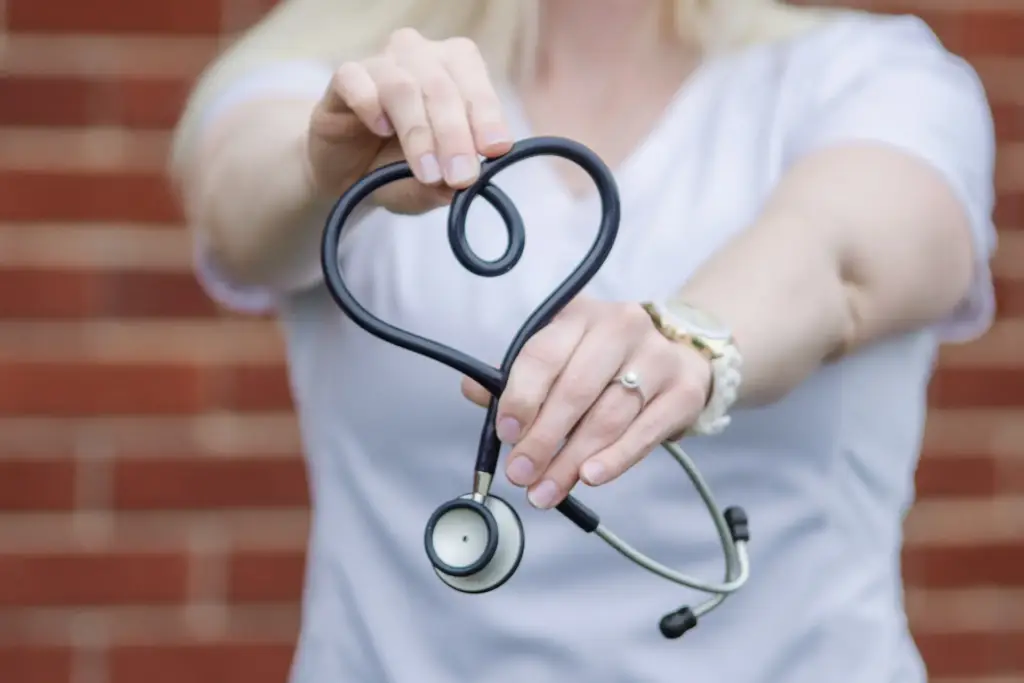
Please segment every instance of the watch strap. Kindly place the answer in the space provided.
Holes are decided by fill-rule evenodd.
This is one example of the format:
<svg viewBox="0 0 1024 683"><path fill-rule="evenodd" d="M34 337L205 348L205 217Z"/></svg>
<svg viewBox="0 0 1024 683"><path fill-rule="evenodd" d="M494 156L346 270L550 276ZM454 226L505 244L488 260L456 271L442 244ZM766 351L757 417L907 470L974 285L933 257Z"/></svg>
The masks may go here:
<svg viewBox="0 0 1024 683"><path fill-rule="evenodd" d="M647 302L641 304L650 317L656 329L670 341L688 344L710 360L712 372L711 390L706 405L695 422L684 434L691 435L718 435L732 422L728 412L737 399L741 381L742 357L732 339L711 341L704 338L686 323L682 317L674 315L670 306Z"/></svg>

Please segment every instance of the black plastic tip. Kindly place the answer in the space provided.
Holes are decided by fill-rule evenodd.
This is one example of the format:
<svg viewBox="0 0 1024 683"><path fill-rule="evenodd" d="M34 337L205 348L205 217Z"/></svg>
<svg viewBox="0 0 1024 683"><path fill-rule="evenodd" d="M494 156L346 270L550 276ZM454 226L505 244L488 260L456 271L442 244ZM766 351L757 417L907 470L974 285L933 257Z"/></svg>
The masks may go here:
<svg viewBox="0 0 1024 683"><path fill-rule="evenodd" d="M699 621L693 611L688 607L683 607L677 611L664 616L659 623L659 627L663 636L668 639L678 639L688 631L696 626Z"/></svg>
<svg viewBox="0 0 1024 683"><path fill-rule="evenodd" d="M741 507L733 506L724 511L724 517L728 526L729 526L731 535L734 542L749 542L750 538L749 524L747 515Z"/></svg>
<svg viewBox="0 0 1024 683"><path fill-rule="evenodd" d="M600 518L595 512L571 495L566 497L556 508L565 517L586 533L591 533L597 529L600 524Z"/></svg>

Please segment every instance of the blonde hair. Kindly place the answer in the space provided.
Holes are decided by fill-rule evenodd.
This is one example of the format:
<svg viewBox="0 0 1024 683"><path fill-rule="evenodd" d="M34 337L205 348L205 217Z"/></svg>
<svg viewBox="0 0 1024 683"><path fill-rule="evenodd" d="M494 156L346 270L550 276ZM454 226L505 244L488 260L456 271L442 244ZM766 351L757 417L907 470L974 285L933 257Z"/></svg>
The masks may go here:
<svg viewBox="0 0 1024 683"><path fill-rule="evenodd" d="M438 40L455 36L470 36L480 48L492 72L511 79L529 56L535 38L539 0L283 0L235 42L205 70L192 93L175 132L171 160L172 169L178 169L191 147L198 121L209 100L231 82L257 68L280 61L311 60L335 66L348 59L359 58L380 49L394 29L412 26L428 38ZM680 35L714 51L792 36L818 20L807 10L787 7L782 0L673 0L675 29Z"/></svg>

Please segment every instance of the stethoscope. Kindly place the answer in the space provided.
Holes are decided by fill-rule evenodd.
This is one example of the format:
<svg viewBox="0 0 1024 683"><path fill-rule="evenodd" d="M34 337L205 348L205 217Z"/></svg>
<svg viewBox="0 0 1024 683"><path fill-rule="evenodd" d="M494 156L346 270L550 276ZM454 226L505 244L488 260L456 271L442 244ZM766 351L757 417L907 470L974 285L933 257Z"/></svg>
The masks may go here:
<svg viewBox="0 0 1024 683"><path fill-rule="evenodd" d="M468 271L483 277L497 277L510 271L520 259L525 247L525 232L521 215L505 193L490 182L500 171L520 161L537 156L559 156L583 168L595 183L602 207L599 230L593 245L574 271L539 305L517 332L497 369L462 352L383 322L364 308L349 291L340 272L338 253L344 226L357 205L375 191L391 183L414 177L406 162L384 165L358 180L338 199L328 218L323 236L321 258L327 288L344 313L365 331L382 340L444 364L480 383L492 396L482 428L475 465L472 492L442 504L428 519L424 538L426 553L438 577L450 587L465 593L485 593L500 587L514 575L524 555L525 535L520 517L506 501L490 493L501 445L495 430L497 399L503 391L511 365L529 338L544 326L587 285L608 257L616 238L620 220L620 200L614 177L604 162L585 146L565 138L539 137L518 141L506 155L484 161L477 182L453 195L448 218L448 240L455 257ZM714 522L725 555L725 582L713 583L686 576L644 555L603 526L597 514L571 495L555 508L584 532L593 533L636 565L675 583L710 595L695 607L685 606L661 618L660 631L667 638L677 638L696 625L699 618L719 606L727 596L743 587L750 573L746 544L750 540L747 516L739 506L721 510L692 460L675 442L665 441L661 445L685 470ZM471 202L480 195L501 215L508 236L505 252L495 260L483 260L471 249L467 238L466 221Z"/></svg>

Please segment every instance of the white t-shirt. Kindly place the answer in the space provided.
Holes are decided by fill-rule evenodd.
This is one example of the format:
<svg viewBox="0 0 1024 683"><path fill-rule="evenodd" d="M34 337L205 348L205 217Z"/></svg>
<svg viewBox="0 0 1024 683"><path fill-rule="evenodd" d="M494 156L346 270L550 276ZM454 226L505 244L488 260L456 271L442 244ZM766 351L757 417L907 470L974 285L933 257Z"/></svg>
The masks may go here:
<svg viewBox="0 0 1024 683"><path fill-rule="evenodd" d="M926 679L904 615L899 561L902 517L910 504L926 409L925 395L938 340L977 336L991 321L994 300L986 262L996 242L992 225L994 144L991 117L982 87L968 64L946 52L922 21L852 14L788 42L759 46L708 62L682 89L650 136L616 174L623 200L622 228L612 255L586 292L615 300L659 299L676 292L698 265L750 223L789 166L803 153L844 141L869 140L899 147L934 165L949 181L971 216L978 259L975 288L957 312L938 326L878 343L821 370L789 396L769 407L738 411L724 435L685 443L722 503L742 505L751 517L751 583L680 641L666 641L656 628L661 615L700 597L644 572L552 512L536 511L499 473L494 491L519 509L527 536L526 554L514 579L488 595L461 595L438 581L424 553L423 527L436 505L468 491L483 411L461 397L457 372L364 334L337 309L320 282L316 253L286 292L233 288L204 257L200 274L213 296L240 310L276 305L286 330L292 382L308 460L314 505L301 638L292 683L444 683L485 680L489 683L715 683L909 683ZM373 209L342 244L342 267L352 292L381 318L496 364L520 324L588 249L597 225L597 198L573 200L545 159L523 162L500 175L496 183L517 203L527 226L527 253L507 276L482 280L459 267L447 244L446 209L408 218ZM612 529L661 561L710 580L722 577L721 552L710 522L676 463L658 451L618 481L580 494ZM331 73L327 65L290 63L259 71L235 83L209 111L209 119L240 100L288 92L320 95ZM470 241L485 258L502 252L505 234L495 213L481 200L470 213ZM532 135L512 94L506 108L517 138Z"/></svg>

